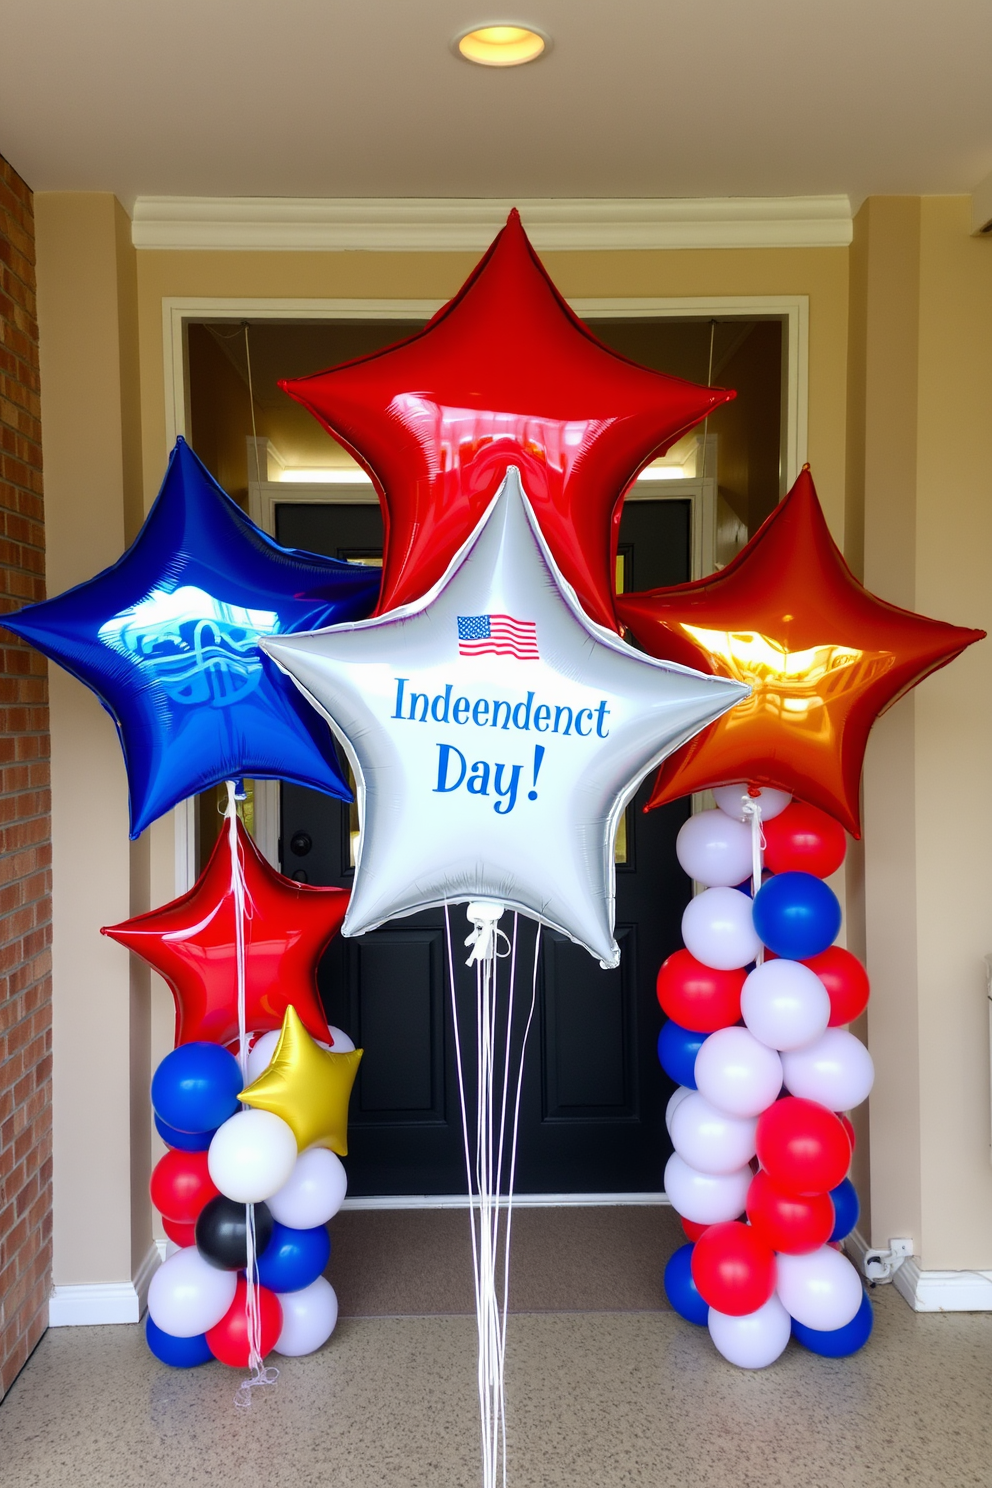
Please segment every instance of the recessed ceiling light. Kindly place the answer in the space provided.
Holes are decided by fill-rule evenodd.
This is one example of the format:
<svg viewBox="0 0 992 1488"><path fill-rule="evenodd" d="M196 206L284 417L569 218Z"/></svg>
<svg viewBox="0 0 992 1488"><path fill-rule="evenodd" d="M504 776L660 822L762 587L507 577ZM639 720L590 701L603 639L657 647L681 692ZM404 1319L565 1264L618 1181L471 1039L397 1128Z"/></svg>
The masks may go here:
<svg viewBox="0 0 992 1488"><path fill-rule="evenodd" d="M507 24L494 24L474 28L456 37L452 45L457 54L469 61L489 67L508 67L521 65L535 60L550 50L550 38L531 27Z"/></svg>

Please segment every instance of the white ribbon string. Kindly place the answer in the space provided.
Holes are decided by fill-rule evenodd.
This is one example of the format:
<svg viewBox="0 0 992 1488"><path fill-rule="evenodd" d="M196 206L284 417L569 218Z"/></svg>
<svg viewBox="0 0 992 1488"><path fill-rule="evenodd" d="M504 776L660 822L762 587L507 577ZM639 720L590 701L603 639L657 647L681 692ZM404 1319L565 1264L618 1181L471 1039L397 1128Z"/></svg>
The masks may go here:
<svg viewBox="0 0 992 1488"><path fill-rule="evenodd" d="M762 884L763 868L763 854L766 844L761 825L762 817L760 797L747 794L742 796L742 813L750 826L751 834L752 864L752 899L756 896ZM760 945L756 958L756 965L763 965L764 947Z"/></svg>
<svg viewBox="0 0 992 1488"><path fill-rule="evenodd" d="M467 906L473 930L465 943L473 948L467 964L475 966L477 1026L477 1099L474 1161L469 1135L449 910L445 905L446 936L457 1070L470 1215L473 1269L479 1346L478 1383L482 1437L482 1488L495 1488L498 1476L506 1486L505 1352L508 1306L509 1246L524 1055L535 1006L540 934L536 943L531 1003L515 1073L511 1081L511 1041L515 985L518 918L515 914L512 939L496 928L504 906L482 901ZM510 962L505 1025L498 1012L498 960L508 957ZM502 1306L497 1288L501 1210L507 1217L503 1237ZM509 1161L508 1194L501 1199L502 1176L506 1157ZM505 1148L511 1087L513 1099L509 1152ZM497 1095L499 1099L498 1125L496 1118Z"/></svg>
<svg viewBox="0 0 992 1488"><path fill-rule="evenodd" d="M239 1036L238 1057L243 1083L247 1084L248 1032L246 1025L246 959L245 926L248 915L245 879L237 826L237 787L235 781L228 781L225 819L230 851L232 895L234 909L238 1020ZM274 1383L279 1374L278 1369L264 1367L261 1352L261 1323L258 1292L257 1254L254 1205L249 1203L246 1207L246 1322L249 1349L248 1364L251 1375L242 1381L235 1396L235 1405L248 1409L251 1404L251 1391L256 1385Z"/></svg>

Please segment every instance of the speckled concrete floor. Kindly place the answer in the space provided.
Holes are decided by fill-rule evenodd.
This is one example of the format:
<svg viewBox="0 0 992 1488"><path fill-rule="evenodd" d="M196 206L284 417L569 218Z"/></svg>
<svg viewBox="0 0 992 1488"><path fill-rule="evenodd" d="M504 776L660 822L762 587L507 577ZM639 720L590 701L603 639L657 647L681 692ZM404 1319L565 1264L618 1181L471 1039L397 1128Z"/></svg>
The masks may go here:
<svg viewBox="0 0 992 1488"><path fill-rule="evenodd" d="M706 1335L669 1313L523 1314L510 1319L507 1369L510 1488L900 1488L989 1488L992 1478L992 1315L914 1315L891 1289L878 1290L876 1332L865 1352L846 1362L816 1359L792 1344L777 1365L756 1375L735 1370L718 1359ZM308 1359L282 1361L282 1376L244 1415L232 1405L237 1375L215 1364L187 1373L166 1370L150 1358L138 1327L59 1329L48 1333L0 1408L0 1482L8 1488L355 1488L474 1488L478 1482L474 1320L461 1317L344 1319L326 1349Z"/></svg>

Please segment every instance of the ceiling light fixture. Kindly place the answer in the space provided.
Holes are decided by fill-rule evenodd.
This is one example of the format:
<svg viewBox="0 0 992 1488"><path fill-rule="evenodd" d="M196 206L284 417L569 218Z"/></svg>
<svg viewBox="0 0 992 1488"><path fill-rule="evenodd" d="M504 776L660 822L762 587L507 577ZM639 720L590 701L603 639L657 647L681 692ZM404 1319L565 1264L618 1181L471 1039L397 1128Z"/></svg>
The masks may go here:
<svg viewBox="0 0 992 1488"><path fill-rule="evenodd" d="M466 60L488 67L508 67L517 66L536 60L550 50L550 38L533 28L514 24L492 24L474 28L458 35L452 43L452 50Z"/></svg>

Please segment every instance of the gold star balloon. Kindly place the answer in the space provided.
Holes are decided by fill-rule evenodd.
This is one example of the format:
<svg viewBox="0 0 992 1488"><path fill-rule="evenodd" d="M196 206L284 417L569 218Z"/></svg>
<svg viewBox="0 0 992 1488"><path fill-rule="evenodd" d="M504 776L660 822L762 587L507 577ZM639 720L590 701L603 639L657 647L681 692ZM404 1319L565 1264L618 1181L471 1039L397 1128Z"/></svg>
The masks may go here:
<svg viewBox="0 0 992 1488"><path fill-rule="evenodd" d="M294 1007L290 1004L285 1013L280 1037L269 1065L259 1078L241 1092L239 1098L244 1104L276 1114L291 1127L301 1151L310 1146L324 1146L341 1156L347 1156L347 1124L349 1099L363 1053L362 1049L341 1053L322 1050L309 1035Z"/></svg>

